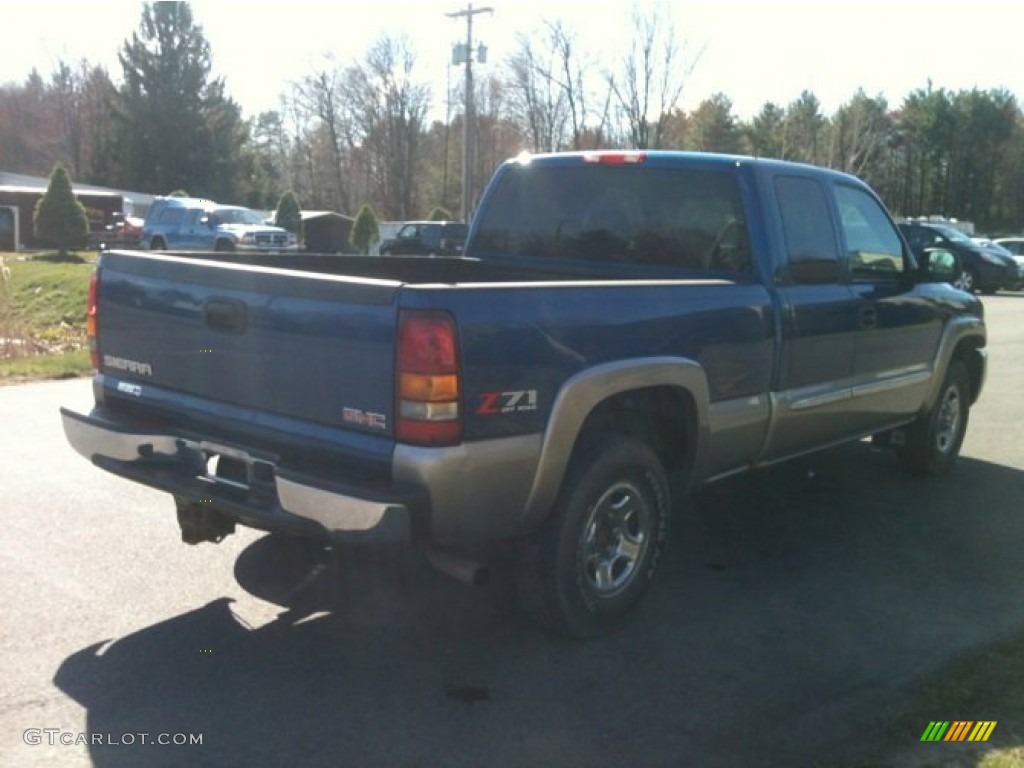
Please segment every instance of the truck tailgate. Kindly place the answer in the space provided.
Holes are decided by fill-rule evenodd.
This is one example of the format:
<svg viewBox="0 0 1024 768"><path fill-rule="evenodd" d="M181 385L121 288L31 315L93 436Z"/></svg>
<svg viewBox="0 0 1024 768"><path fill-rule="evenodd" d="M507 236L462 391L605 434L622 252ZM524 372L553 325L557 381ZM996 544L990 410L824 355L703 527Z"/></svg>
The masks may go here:
<svg viewBox="0 0 1024 768"><path fill-rule="evenodd" d="M391 433L394 407L394 350L397 322L398 281L355 278L155 254L108 252L102 256L99 271L99 350L104 373L260 411L383 435Z"/></svg>

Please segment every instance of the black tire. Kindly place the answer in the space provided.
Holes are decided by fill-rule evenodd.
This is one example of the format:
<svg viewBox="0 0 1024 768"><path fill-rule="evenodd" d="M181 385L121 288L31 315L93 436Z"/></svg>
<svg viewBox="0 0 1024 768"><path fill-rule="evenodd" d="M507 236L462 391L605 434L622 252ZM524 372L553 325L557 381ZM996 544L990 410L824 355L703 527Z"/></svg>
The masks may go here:
<svg viewBox="0 0 1024 768"><path fill-rule="evenodd" d="M215 252L233 252L235 249L234 244L229 240L225 240L221 239L216 241L215 246Z"/></svg>
<svg viewBox="0 0 1024 768"><path fill-rule="evenodd" d="M662 560L668 537L670 518L669 484L663 467L649 446L634 438L612 434L598 440L594 448L573 458L550 519L523 547L516 570L516 582L519 599L527 613L544 626L558 633L581 639L603 635L623 625L647 591Z"/></svg>
<svg viewBox="0 0 1024 768"><path fill-rule="evenodd" d="M154 237L151 242L150 246L150 250L155 251L161 251L167 249L166 243L162 237Z"/></svg>
<svg viewBox="0 0 1024 768"><path fill-rule="evenodd" d="M947 473L956 461L966 432L970 405L970 383L967 369L962 362L953 359L948 368L936 401L928 412L922 415L907 430L904 444L901 449L901 457L907 470L913 474L934 476Z"/></svg>

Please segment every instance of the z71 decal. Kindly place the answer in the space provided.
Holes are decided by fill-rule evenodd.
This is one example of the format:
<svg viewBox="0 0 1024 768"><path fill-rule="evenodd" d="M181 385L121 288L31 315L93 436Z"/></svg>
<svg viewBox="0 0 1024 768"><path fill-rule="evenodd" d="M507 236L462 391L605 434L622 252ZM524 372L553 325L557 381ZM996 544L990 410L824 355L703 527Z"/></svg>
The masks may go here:
<svg viewBox="0 0 1024 768"><path fill-rule="evenodd" d="M536 411L538 399L537 390L520 390L516 391L480 393L479 402L475 412L479 415L495 415L512 413Z"/></svg>

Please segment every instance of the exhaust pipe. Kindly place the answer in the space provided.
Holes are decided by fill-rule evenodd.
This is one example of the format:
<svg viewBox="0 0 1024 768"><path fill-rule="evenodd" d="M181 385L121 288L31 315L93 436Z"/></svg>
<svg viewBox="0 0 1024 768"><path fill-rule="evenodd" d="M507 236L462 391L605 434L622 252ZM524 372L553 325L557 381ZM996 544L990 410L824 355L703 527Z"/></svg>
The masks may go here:
<svg viewBox="0 0 1024 768"><path fill-rule="evenodd" d="M470 586L483 586L489 581L489 571L487 567L480 563L456 555L446 550L435 547L427 547L426 551L428 559L434 568Z"/></svg>

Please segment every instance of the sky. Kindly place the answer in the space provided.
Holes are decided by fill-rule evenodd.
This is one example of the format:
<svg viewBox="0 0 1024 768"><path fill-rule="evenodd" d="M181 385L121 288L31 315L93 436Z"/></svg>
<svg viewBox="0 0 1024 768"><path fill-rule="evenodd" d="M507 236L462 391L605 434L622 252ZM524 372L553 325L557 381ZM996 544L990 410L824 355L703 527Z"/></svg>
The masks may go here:
<svg viewBox="0 0 1024 768"><path fill-rule="evenodd" d="M1024 2L1018 0L673 0L665 3L673 15L677 37L691 61L699 54L684 87L681 107L690 111L717 91L731 98L737 118L750 119L768 100L784 107L808 89L818 97L826 114L831 114L861 87L869 96L884 95L894 108L913 90L929 86L952 90L1006 88L1024 104ZM322 65L326 55L343 64L359 58L380 34L407 35L417 53L417 73L433 85L435 113L443 114L447 83L460 79L462 68L449 66L452 44L465 39L465 21L446 18L445 13L466 8L466 0L405 2L382 0L355 3L347 0L192 0L193 13L210 43L214 74L225 79L228 93L249 117L276 107L289 86ZM138 27L142 4L125 0L0 0L0 37L0 83L22 82L34 67L46 78L60 59L105 65L116 83L120 80L119 49ZM518 35L534 32L544 20L560 19L577 34L581 46L594 54L596 68L612 66L627 48L632 3L621 0L477 0L475 7L493 7L493 13L475 16L474 41L488 45L488 61L473 71L495 71L516 46Z"/></svg>

